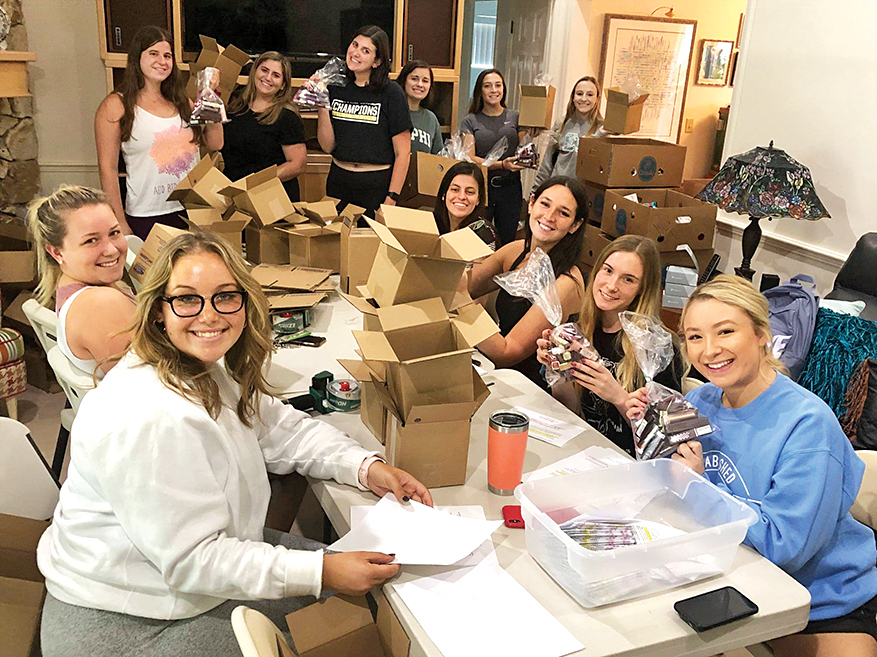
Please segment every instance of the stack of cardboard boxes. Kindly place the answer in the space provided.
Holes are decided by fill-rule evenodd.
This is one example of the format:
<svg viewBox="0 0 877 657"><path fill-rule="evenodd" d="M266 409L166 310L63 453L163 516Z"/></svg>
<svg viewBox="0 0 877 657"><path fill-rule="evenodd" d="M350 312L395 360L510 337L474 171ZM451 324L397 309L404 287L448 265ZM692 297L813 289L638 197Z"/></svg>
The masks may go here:
<svg viewBox="0 0 877 657"><path fill-rule="evenodd" d="M384 205L375 220L367 221L380 241L367 282L359 291L361 296L344 295L352 304L363 312L363 331L354 332L362 361L348 360L339 361L362 386L361 420L385 446L389 463L408 471L429 487L459 485L465 482L471 417L487 397L488 390L470 362L474 346L499 331L484 309L456 289L468 263L489 255L489 249L469 228L439 236L432 213Z"/></svg>
<svg viewBox="0 0 877 657"><path fill-rule="evenodd" d="M585 186L589 201L588 223L585 228L585 244L579 264L588 271L604 247L615 238L627 234L643 235L655 240L661 253L663 265L674 264L685 265L691 263L688 254L677 250L681 245L687 245L692 249L702 271L712 256L716 217L716 207L677 191L682 179L686 148L675 144L645 138L613 137L609 138L582 138L578 151L577 176Z"/></svg>

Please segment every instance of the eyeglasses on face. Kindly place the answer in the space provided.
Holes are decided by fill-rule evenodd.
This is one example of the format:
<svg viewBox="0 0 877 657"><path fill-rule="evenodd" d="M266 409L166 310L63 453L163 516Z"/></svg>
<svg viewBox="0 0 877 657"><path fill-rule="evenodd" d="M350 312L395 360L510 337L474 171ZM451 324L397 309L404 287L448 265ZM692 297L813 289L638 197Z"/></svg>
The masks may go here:
<svg viewBox="0 0 877 657"><path fill-rule="evenodd" d="M160 299L170 305L173 312L176 316L183 318L195 317L203 311L205 300L203 296L195 294L185 294L169 297L161 295ZM241 310L245 302L247 296L245 291L234 290L217 292L210 297L211 304L217 313L224 314L233 314Z"/></svg>

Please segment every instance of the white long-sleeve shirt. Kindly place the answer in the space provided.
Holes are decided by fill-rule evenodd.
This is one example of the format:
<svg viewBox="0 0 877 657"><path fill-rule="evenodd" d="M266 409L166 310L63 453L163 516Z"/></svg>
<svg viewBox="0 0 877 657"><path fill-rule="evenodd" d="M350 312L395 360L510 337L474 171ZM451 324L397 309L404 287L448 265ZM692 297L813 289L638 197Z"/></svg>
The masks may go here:
<svg viewBox="0 0 877 657"><path fill-rule="evenodd" d="M294 471L319 478L329 478L361 488L356 475L361 462L371 454L337 429L264 395L260 407L262 422L246 428L235 413L240 388L219 364L212 371L225 405L216 421L201 407L160 383L156 370L129 352L82 402L71 431L71 461L52 523L40 540L36 556L49 592L59 600L76 605L158 619L181 619L201 614L230 599L267 599L320 594L323 552L293 551L263 543L263 530L270 494L267 471L282 474Z"/></svg>

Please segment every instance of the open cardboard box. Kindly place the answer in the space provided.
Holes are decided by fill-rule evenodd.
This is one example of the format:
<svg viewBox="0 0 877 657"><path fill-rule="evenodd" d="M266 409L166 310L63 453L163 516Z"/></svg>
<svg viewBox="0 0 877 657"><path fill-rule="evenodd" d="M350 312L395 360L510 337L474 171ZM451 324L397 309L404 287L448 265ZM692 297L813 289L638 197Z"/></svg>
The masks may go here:
<svg viewBox="0 0 877 657"><path fill-rule="evenodd" d="M636 132L640 129L644 104L650 94L646 93L631 101L628 94L616 88L608 88L606 92L607 105L602 127L609 132L620 134L628 134Z"/></svg>
<svg viewBox="0 0 877 657"><path fill-rule="evenodd" d="M48 522L4 514L0 514L0 636L2 640L2 654L6 657L26 657L39 654L39 626L40 614L45 594L44 580L37 567L36 550L39 539L48 526Z"/></svg>
<svg viewBox="0 0 877 657"><path fill-rule="evenodd" d="M715 230L717 207L671 189L607 189L601 229L607 234L616 237L626 234L640 235L654 239L660 251L675 251L677 246L687 244L697 250L712 249ZM636 195L640 202L624 197L628 195ZM652 202L658 205L654 208L642 204Z"/></svg>
<svg viewBox="0 0 877 657"><path fill-rule="evenodd" d="M257 264L289 264L289 247L288 234L279 230L274 226L260 226L247 225L244 231L247 259L251 262Z"/></svg>
<svg viewBox="0 0 877 657"><path fill-rule="evenodd" d="M686 151L686 147L671 143L652 139L623 137L582 137L579 142L576 177L581 180L609 187L675 187L681 184Z"/></svg>
<svg viewBox="0 0 877 657"><path fill-rule="evenodd" d="M278 230L286 233L289 246L289 264L329 269L333 272L339 272L341 265L341 234L343 226L342 222L337 222L326 224L319 224L311 222L302 223L292 226L278 226Z"/></svg>
<svg viewBox="0 0 877 657"><path fill-rule="evenodd" d="M489 256L493 252L471 229L465 228L440 236L431 212L383 205L379 213L381 222L366 219L381 241L366 285L369 296L375 299L379 306L385 307L439 296L447 308L453 308L457 299L456 290L467 263Z"/></svg>
<svg viewBox="0 0 877 657"><path fill-rule="evenodd" d="M212 208L199 208L191 207L186 209L186 222L191 230L202 230L212 232L218 235L239 252L242 247L242 232L252 219L249 215L231 208L224 213Z"/></svg>
<svg viewBox="0 0 877 657"><path fill-rule="evenodd" d="M365 597L354 597L338 594L310 605L286 616L288 628L300 657L408 657L411 642L384 595L376 592L377 608L377 617L375 621ZM292 652L283 651L283 657L292 657Z"/></svg>
<svg viewBox="0 0 877 657"><path fill-rule="evenodd" d="M360 384L361 403L360 408L360 420L382 445L385 441L386 419L386 411L376 388L380 386L385 389L385 384L381 382L385 376L371 368L369 363L360 360L346 359L338 359L338 363Z"/></svg>
<svg viewBox="0 0 877 657"><path fill-rule="evenodd" d="M552 129L553 112L556 90L553 86L529 85L519 85L520 106L518 123L520 126Z"/></svg>
<svg viewBox="0 0 877 657"><path fill-rule="evenodd" d="M414 152L411 157L407 176L400 195L400 204L405 207L413 208L430 207L434 206L442 180L449 169L460 161L428 153ZM487 167L480 166L485 182L487 179Z"/></svg>
<svg viewBox="0 0 877 657"><path fill-rule="evenodd" d="M228 208L231 202L229 198L220 192L233 183L216 167L218 158L217 154L204 158L193 168L168 196L168 200L180 202L185 208L212 208L222 213Z"/></svg>
<svg viewBox="0 0 877 657"><path fill-rule="evenodd" d="M129 271L129 275L139 283L143 282L148 269L168 242L180 235L187 234L186 230L160 224L154 224Z"/></svg>
<svg viewBox="0 0 877 657"><path fill-rule="evenodd" d="M252 217L256 226L268 226L288 219L291 215L296 214L296 210L289 198L277 174L276 164L264 170L251 174L227 186L218 192L232 200L236 208Z"/></svg>
<svg viewBox="0 0 877 657"><path fill-rule="evenodd" d="M0 283L27 283L32 281L36 274L36 255L31 245L27 228L19 223L9 222L0 222Z"/></svg>
<svg viewBox="0 0 877 657"><path fill-rule="evenodd" d="M202 47L197 60L190 65L190 76L186 88L186 95L194 101L197 96L197 73L208 67L218 68L220 72L220 82L217 90L223 101L227 104L233 91L237 85L237 80L242 68L250 61L249 55L233 45L222 48L214 38L203 35L199 35Z"/></svg>
<svg viewBox="0 0 877 657"><path fill-rule="evenodd" d="M376 256L380 240L372 228L368 227L358 227L357 223L365 210L357 206L348 205L341 213L342 225L340 235L340 289L351 294L356 294L358 287L366 284Z"/></svg>

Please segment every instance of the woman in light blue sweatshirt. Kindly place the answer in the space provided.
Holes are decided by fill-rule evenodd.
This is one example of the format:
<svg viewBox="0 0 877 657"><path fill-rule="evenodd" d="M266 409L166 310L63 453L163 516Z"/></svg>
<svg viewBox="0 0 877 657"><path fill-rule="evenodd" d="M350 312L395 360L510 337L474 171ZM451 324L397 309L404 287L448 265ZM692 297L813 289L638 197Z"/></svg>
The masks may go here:
<svg viewBox="0 0 877 657"><path fill-rule="evenodd" d="M682 461L754 509L759 519L748 531L745 542L800 582L811 594L810 622L802 632L770 642L776 655L801 657L808 655L877 655L877 578L875 540L871 530L854 519L849 511L859 490L865 469L828 405L787 377L781 364L772 355L767 301L750 283L742 278L722 275L696 289L682 313L685 346L692 364L710 382L690 392L687 397L717 429L700 443L694 441L681 445L674 459Z"/></svg>

